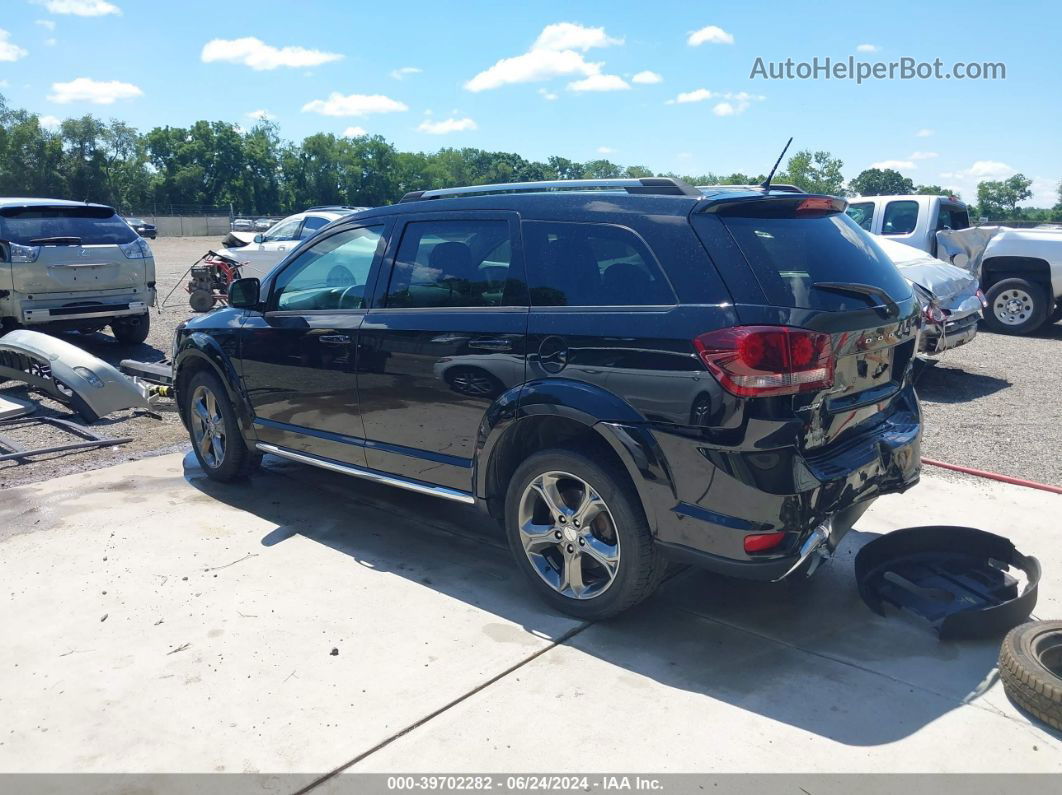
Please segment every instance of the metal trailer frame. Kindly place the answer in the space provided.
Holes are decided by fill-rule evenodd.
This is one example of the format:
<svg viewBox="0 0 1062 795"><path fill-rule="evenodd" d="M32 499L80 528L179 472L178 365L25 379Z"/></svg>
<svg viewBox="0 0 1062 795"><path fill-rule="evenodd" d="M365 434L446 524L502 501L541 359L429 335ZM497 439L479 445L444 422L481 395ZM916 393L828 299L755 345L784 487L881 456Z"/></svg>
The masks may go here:
<svg viewBox="0 0 1062 795"><path fill-rule="evenodd" d="M7 427L38 425L50 425L81 439L81 441L41 448L24 448L0 433L0 461L16 460L22 463L29 463L27 459L33 456L87 449L92 449L106 446L124 444L132 441L133 437L121 437L113 438L98 436L88 429L71 421L55 417L43 417L25 416L0 421L0 431Z"/></svg>

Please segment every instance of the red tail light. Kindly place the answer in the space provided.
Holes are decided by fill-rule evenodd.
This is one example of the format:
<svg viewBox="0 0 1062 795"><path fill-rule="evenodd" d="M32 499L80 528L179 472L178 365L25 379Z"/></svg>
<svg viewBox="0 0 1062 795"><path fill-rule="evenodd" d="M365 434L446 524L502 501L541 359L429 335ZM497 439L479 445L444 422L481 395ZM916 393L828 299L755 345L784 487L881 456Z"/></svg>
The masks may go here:
<svg viewBox="0 0 1062 795"><path fill-rule="evenodd" d="M924 316L927 321L934 324L941 324L946 320L946 316L942 309L935 304L929 304L924 308L923 313Z"/></svg>
<svg viewBox="0 0 1062 795"><path fill-rule="evenodd" d="M745 536L744 541L744 549L746 553L751 554L765 552L775 548L781 544L785 538L785 532L771 532L773 533L755 534Z"/></svg>
<svg viewBox="0 0 1062 795"><path fill-rule="evenodd" d="M693 343L701 359L725 389L740 397L758 397L790 394L832 387L835 363L830 335L803 329L778 326L743 326L723 329L697 336Z"/></svg>

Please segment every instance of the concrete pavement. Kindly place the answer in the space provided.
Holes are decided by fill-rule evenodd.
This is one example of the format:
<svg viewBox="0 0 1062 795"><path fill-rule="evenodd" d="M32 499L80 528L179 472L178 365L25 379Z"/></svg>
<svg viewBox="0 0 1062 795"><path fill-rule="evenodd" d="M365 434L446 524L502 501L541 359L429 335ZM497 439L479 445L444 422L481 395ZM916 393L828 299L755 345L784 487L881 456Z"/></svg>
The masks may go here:
<svg viewBox="0 0 1062 795"><path fill-rule="evenodd" d="M208 481L189 458L172 454L4 491L0 497L0 715L0 771L289 772L368 771L1053 771L1062 770L1059 736L1021 715L1005 697L993 671L999 642L942 643L917 623L872 615L857 598L851 571L853 553L877 533L916 524L970 524L1009 536L1044 565L1038 617L1059 617L1062 552L1058 496L984 481L954 482L927 475L911 493L880 499L844 542L831 566L803 589L729 582L694 570L678 573L649 602L616 621L591 626L549 613L524 586L494 528L474 510L274 460L251 484L221 486Z"/></svg>

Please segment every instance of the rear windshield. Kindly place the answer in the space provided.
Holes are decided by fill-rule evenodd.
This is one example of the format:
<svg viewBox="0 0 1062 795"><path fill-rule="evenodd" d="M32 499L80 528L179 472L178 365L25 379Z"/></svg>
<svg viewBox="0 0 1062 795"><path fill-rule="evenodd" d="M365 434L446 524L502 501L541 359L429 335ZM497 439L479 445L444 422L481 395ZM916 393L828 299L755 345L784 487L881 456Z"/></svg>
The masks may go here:
<svg viewBox="0 0 1062 795"><path fill-rule="evenodd" d="M741 208L740 214L724 211L720 213L721 219L749 263L768 300L775 305L831 311L849 311L866 308L871 303L865 298L815 287L816 282L855 283L881 288L896 302L912 297L910 287L893 263L852 218L841 212L811 214L795 216L790 212L780 213L774 208L757 213L755 208Z"/></svg>
<svg viewBox="0 0 1062 795"><path fill-rule="evenodd" d="M78 238L83 245L117 244L130 242L137 239L137 233L109 208L31 206L0 209L0 239L23 245L47 245L47 239Z"/></svg>

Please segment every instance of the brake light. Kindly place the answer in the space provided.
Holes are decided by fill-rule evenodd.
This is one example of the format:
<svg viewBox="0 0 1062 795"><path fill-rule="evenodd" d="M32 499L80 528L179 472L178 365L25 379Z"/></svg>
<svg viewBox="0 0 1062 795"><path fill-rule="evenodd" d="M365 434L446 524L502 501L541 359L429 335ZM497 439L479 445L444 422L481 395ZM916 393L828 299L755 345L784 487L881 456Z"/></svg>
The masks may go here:
<svg viewBox="0 0 1062 795"><path fill-rule="evenodd" d="M748 554L752 554L765 552L775 548L781 544L785 538L786 532L771 532L773 533L756 534L746 535L744 539L744 551Z"/></svg>
<svg viewBox="0 0 1062 795"><path fill-rule="evenodd" d="M929 303L923 310L923 315L928 322L935 324L939 324L945 322L946 316L941 308L935 304Z"/></svg>
<svg viewBox="0 0 1062 795"><path fill-rule="evenodd" d="M832 387L835 363L830 335L803 329L779 326L739 326L706 333L694 338L693 343L699 357L724 388L736 396L753 397L784 395Z"/></svg>
<svg viewBox="0 0 1062 795"><path fill-rule="evenodd" d="M814 197L803 200L796 208L796 213L813 212L840 212L843 208L843 204L841 201L825 197Z"/></svg>

